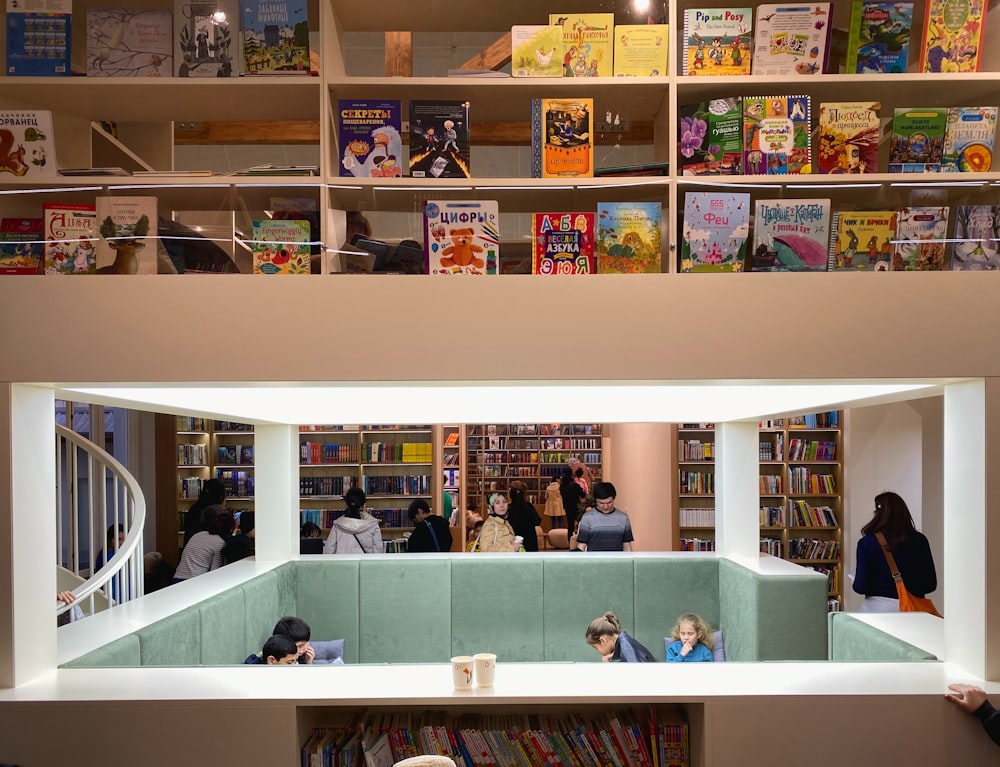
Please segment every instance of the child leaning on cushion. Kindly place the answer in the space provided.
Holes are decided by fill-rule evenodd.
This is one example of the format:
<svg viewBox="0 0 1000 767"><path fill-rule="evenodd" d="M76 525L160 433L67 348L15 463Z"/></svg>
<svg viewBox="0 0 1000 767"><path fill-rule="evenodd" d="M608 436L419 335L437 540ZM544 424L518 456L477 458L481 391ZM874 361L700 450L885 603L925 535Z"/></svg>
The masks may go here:
<svg viewBox="0 0 1000 767"><path fill-rule="evenodd" d="M666 662L713 662L711 629L703 618L697 615L688 613L680 617L671 632L671 637L675 640L666 648Z"/></svg>

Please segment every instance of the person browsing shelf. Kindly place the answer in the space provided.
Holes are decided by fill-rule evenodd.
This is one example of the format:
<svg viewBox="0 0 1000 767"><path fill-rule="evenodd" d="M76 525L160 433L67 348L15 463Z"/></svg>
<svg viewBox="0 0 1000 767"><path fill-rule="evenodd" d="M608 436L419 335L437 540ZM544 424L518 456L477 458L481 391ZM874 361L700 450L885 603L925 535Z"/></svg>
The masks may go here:
<svg viewBox="0 0 1000 767"><path fill-rule="evenodd" d="M576 523L580 515L579 505L586 499L586 494L579 484L575 482L572 470L567 466L563 470L560 480L560 491L567 527L571 534L576 528Z"/></svg>
<svg viewBox="0 0 1000 767"><path fill-rule="evenodd" d="M515 541L515 532L508 519L508 498L502 493L493 493L489 499L489 512L478 538L480 552L513 552L519 549L520 543Z"/></svg>
<svg viewBox="0 0 1000 767"><path fill-rule="evenodd" d="M705 620L697 615L688 613L680 616L671 632L671 638L675 640L666 649L666 662L713 662L711 630Z"/></svg>
<svg viewBox="0 0 1000 767"><path fill-rule="evenodd" d="M615 507L616 489L611 482L596 482L594 486L595 509L588 510L580 520L579 532L577 536L577 547L584 551L632 551L633 537L629 518L625 512Z"/></svg>
<svg viewBox="0 0 1000 767"><path fill-rule="evenodd" d="M226 542L223 551L223 560L226 565L255 555L255 511L244 511L239 514L237 533L231 536Z"/></svg>
<svg viewBox="0 0 1000 767"><path fill-rule="evenodd" d="M197 499L185 514L183 546L186 546L192 537L200 531L207 530L211 521L204 518L204 510L212 506L224 507L226 499L225 487L222 481L216 478L212 478L205 481Z"/></svg>
<svg viewBox="0 0 1000 767"><path fill-rule="evenodd" d="M334 521L324 549L324 554L383 553L384 549L378 520L364 510L367 495L359 488L351 488L345 493L344 498L347 509L345 514Z"/></svg>
<svg viewBox="0 0 1000 767"><path fill-rule="evenodd" d="M515 480L512 484L510 491L510 499L508 511L508 519L516 535L522 537L525 552L538 552L537 526L541 524L541 518L534 506L526 498L523 483L519 480Z"/></svg>
<svg viewBox="0 0 1000 767"><path fill-rule="evenodd" d="M595 649L601 656L603 662L657 662L649 650L637 640L622 629L620 622L614 612L609 611L589 624L585 633L586 642Z"/></svg>
<svg viewBox="0 0 1000 767"><path fill-rule="evenodd" d="M232 535L235 525L234 515L218 506L211 506L205 509L206 515L212 514L212 529L198 532L191 539L188 545L184 547L179 564L175 572L173 582L180 582L222 567L222 553L228 538Z"/></svg>
<svg viewBox="0 0 1000 767"><path fill-rule="evenodd" d="M979 719L987 733L996 745L1000 746L1000 711L995 710L989 701L985 690L977 686L966 684L951 684L947 687L951 692L946 694L945 698L954 703L963 710Z"/></svg>
<svg viewBox="0 0 1000 767"><path fill-rule="evenodd" d="M407 553L446 552L450 551L452 543L452 534L447 521L441 516L432 514L428 502L423 499L417 499L410 503L408 510L408 516L415 527L407 542Z"/></svg>
<svg viewBox="0 0 1000 767"><path fill-rule="evenodd" d="M558 529L565 526L565 512L563 508L559 482L554 476L546 487L545 498L545 506L544 515L550 519L550 529Z"/></svg>

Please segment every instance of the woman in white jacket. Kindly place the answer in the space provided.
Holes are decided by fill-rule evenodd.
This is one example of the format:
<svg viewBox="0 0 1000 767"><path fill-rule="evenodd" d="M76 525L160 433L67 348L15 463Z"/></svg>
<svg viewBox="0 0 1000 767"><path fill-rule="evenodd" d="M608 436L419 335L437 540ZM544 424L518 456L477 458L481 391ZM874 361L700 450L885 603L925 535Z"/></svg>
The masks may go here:
<svg viewBox="0 0 1000 767"><path fill-rule="evenodd" d="M383 553L384 547L378 521L364 510L367 495L359 488L352 488L343 496L347 507L347 514L335 520L324 548L324 554Z"/></svg>

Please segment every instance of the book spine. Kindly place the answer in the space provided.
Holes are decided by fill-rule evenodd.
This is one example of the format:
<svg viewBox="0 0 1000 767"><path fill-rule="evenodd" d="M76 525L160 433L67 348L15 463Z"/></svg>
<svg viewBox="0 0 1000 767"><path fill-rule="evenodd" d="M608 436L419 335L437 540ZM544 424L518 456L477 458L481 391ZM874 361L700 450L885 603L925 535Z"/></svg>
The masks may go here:
<svg viewBox="0 0 1000 767"><path fill-rule="evenodd" d="M854 0L852 7L851 18L849 27L845 65L845 72L849 74L857 73L858 46L860 45L860 35L864 10L864 0Z"/></svg>
<svg viewBox="0 0 1000 767"><path fill-rule="evenodd" d="M828 250L828 260L827 271L834 271L836 268L836 257L837 239L836 234L839 230L839 226L841 214L841 211L834 211L831 223L831 231L835 234L830 239ZM790 441L789 450L793 449Z"/></svg>
<svg viewBox="0 0 1000 767"><path fill-rule="evenodd" d="M544 124L544 111L542 98L534 98L531 102L531 178L542 178L542 163L543 147L545 139Z"/></svg>
<svg viewBox="0 0 1000 767"><path fill-rule="evenodd" d="M690 15L694 9L685 9L684 14L682 46L682 60L681 64L682 72L682 76L688 76L689 44ZM751 44L753 42L751 37ZM752 55L752 46L751 53Z"/></svg>

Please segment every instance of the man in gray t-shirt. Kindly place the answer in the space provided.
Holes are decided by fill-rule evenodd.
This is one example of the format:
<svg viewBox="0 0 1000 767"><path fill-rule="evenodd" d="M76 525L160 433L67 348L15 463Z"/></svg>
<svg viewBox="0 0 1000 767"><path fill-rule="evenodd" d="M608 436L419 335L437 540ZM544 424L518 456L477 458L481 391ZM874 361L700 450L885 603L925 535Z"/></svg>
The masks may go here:
<svg viewBox="0 0 1000 767"><path fill-rule="evenodd" d="M585 551L632 551L633 537L629 518L625 512L615 508L616 490L611 482L596 482L593 487L596 509L587 511L581 519L577 541L578 548Z"/></svg>

